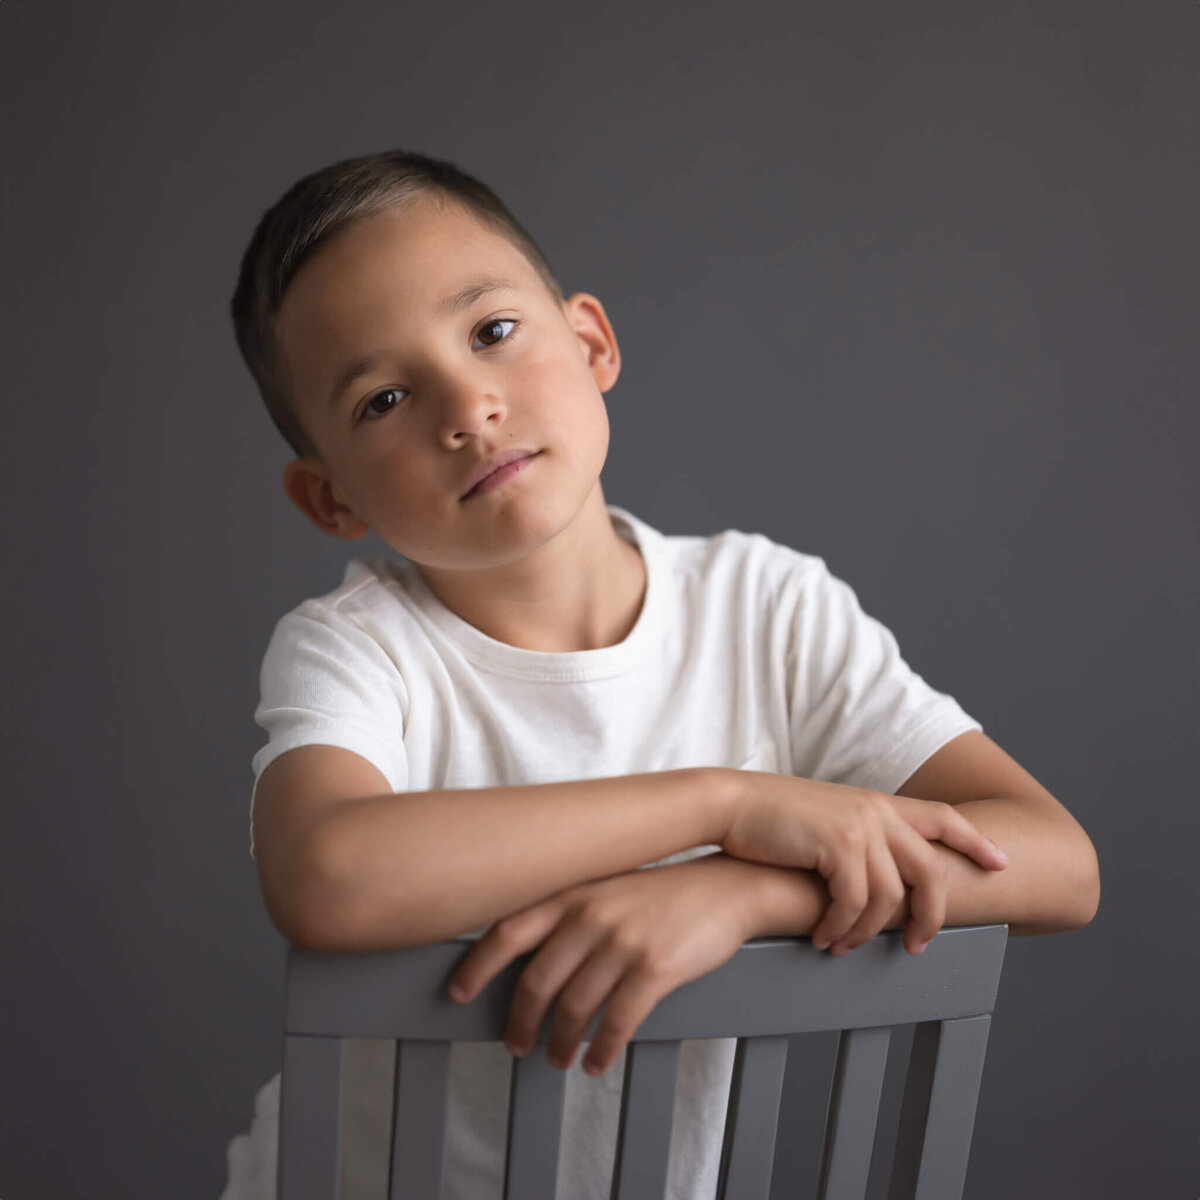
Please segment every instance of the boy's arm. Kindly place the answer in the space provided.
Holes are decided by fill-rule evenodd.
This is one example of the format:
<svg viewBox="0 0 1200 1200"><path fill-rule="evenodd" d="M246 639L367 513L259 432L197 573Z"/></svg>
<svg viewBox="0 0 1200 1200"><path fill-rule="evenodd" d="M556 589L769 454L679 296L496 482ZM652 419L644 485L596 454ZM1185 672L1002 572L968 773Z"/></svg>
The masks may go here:
<svg viewBox="0 0 1200 1200"><path fill-rule="evenodd" d="M700 768L540 785L391 793L385 779L365 758L335 746L309 745L284 753L264 771L255 794L255 841L264 900L279 931L295 944L330 950L369 950L428 944L482 927L571 886L638 868L689 847L723 844L734 812L745 806L753 772ZM983 870L947 844L933 843L933 851L946 862L949 909L944 924L1000 920L1045 931L1088 923L1098 900L1098 873L1090 841L1062 806L984 735L971 731L941 749L900 790L926 799L964 805L965 816L1010 849L1009 867L998 873ZM811 872L764 867L763 917L791 920L798 886L811 908L812 890L825 884ZM887 928L903 926L907 900Z"/></svg>
<svg viewBox="0 0 1200 1200"><path fill-rule="evenodd" d="M631 870L691 847L719 843L728 828L729 772L699 768L547 784L393 793L384 777L364 757L334 746L306 745L280 755L261 774L254 799L254 842L265 905L278 930L291 942L319 950L368 950L427 944L480 928L569 886Z"/></svg>
<svg viewBox="0 0 1200 1200"><path fill-rule="evenodd" d="M1069 931L1089 924L1099 907L1100 883L1098 860L1091 840L1068 810L992 740L979 731L967 731L934 753L895 794L952 804L1008 853L1008 866L1002 871L989 871L957 851L935 841L930 845L946 867L946 926L1006 922L1015 936ZM757 863L755 877L747 876L747 886L755 891L753 936L786 936L810 934L830 903L825 881L814 871L791 871ZM910 917L909 892L883 928L904 929ZM845 942L849 950L863 941L853 936Z"/></svg>
<svg viewBox="0 0 1200 1200"><path fill-rule="evenodd" d="M514 992L505 1039L515 1055L527 1053L556 998L554 1026L547 1052L554 1066L568 1067L600 1006L605 1009L584 1065L605 1071L661 996L723 963L743 941L756 937L809 935L821 922L831 898L824 878L813 870L781 867L718 854L685 863L615 876L552 896L494 925L460 962L449 985L452 998L467 1002L518 955L533 951ZM971 730L941 748L901 787L899 795L961 806L1008 851L1008 867L991 871L946 844L933 844L944 867L945 925L1008 923L1013 933L1043 933L1078 928L1093 919L1099 900L1099 875L1092 843L1064 807L985 735ZM855 926L830 952L845 954L877 932ZM907 896L881 928L904 928L910 920ZM753 789L755 772L746 772L741 782Z"/></svg>

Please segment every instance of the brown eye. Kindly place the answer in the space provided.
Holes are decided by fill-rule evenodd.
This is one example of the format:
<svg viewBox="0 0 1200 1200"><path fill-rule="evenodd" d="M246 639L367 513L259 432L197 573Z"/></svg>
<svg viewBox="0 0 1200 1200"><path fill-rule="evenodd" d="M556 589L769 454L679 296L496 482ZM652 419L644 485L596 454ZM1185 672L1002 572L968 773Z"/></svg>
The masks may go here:
<svg viewBox="0 0 1200 1200"><path fill-rule="evenodd" d="M494 319L489 321L482 326L477 336L482 337L489 331L499 326L509 325L515 328L520 323L514 319ZM496 345L503 341L512 339L513 329L506 334L502 334L493 341L485 341L486 346Z"/></svg>
<svg viewBox="0 0 1200 1200"><path fill-rule="evenodd" d="M389 399L401 395L401 389L386 389L369 398L364 407L361 415L363 419L367 419L384 415L397 405L398 400Z"/></svg>

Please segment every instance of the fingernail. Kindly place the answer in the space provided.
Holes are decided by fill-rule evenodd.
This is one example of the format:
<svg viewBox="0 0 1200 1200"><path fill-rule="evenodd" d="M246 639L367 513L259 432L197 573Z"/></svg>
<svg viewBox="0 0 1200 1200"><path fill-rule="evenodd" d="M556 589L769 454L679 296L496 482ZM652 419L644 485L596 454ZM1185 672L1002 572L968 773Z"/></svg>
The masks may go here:
<svg viewBox="0 0 1200 1200"><path fill-rule="evenodd" d="M525 1053L525 1047L520 1043L512 1039L505 1039L505 1045L509 1052L515 1057L522 1057Z"/></svg>
<svg viewBox="0 0 1200 1200"><path fill-rule="evenodd" d="M600 1064L586 1057L583 1063L583 1068L586 1073L590 1075L600 1074L601 1068Z"/></svg>
<svg viewBox="0 0 1200 1200"><path fill-rule="evenodd" d="M813 939L813 945L819 950L824 950L828 947L830 943L828 938L823 938L819 939Z"/></svg>
<svg viewBox="0 0 1200 1200"><path fill-rule="evenodd" d="M453 983L449 989L449 994L452 999L460 1002L465 1000L467 996L467 989L462 985L458 983Z"/></svg>

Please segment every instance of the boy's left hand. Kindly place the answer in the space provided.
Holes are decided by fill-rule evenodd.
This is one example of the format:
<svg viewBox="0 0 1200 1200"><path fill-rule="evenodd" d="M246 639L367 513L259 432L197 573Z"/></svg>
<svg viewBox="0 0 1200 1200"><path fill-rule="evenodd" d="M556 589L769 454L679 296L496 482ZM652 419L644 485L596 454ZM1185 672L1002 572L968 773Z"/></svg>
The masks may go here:
<svg viewBox="0 0 1200 1200"><path fill-rule="evenodd" d="M529 1053L552 1000L558 999L547 1056L553 1067L568 1069L595 1013L608 1002L582 1066L593 1075L607 1069L660 999L681 984L705 974L730 958L747 939L755 936L750 901L753 865L722 854L714 854L682 863L645 868L570 887L497 922L468 952L449 984L463 987L462 1002L472 999L499 972L520 955L540 947L516 982L504 1042L517 1057Z"/></svg>

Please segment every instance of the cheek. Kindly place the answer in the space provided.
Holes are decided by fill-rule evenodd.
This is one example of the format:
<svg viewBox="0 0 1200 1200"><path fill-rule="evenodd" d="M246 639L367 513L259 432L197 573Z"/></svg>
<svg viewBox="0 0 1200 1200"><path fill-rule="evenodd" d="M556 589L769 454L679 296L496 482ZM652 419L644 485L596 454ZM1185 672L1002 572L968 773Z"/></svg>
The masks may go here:
<svg viewBox="0 0 1200 1200"><path fill-rule="evenodd" d="M609 425L605 402L586 366L581 364L578 370L565 373L556 383L557 396L570 397L569 418L576 431L593 441L600 440L606 448L609 436Z"/></svg>
<svg viewBox="0 0 1200 1200"><path fill-rule="evenodd" d="M606 409L602 401L598 401L597 410L594 416L595 433L598 456L601 462L606 458L610 435L610 429Z"/></svg>
<svg viewBox="0 0 1200 1200"><path fill-rule="evenodd" d="M609 423L606 404L603 395L596 387L593 380L591 389L589 411L594 428L606 447L609 439Z"/></svg>

